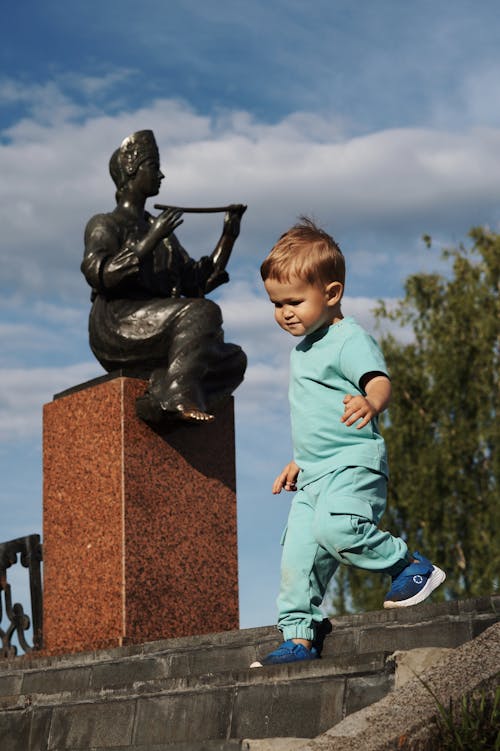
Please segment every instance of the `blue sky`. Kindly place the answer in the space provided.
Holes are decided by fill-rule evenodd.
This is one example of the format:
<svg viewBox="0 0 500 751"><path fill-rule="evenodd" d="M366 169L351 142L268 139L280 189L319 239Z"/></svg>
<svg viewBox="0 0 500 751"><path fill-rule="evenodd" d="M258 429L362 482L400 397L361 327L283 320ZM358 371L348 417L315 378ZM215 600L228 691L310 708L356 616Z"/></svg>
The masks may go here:
<svg viewBox="0 0 500 751"><path fill-rule="evenodd" d="M347 257L348 278L344 308L372 330L371 312L378 298L397 299L407 274L439 266L437 255L425 249L420 237L426 231L440 243L460 242L473 224L487 224L497 230L500 219L500 53L497 3L442 0L431 2L309 0L205 1L184 0L132 2L29 0L17 5L3 1L2 10L3 39L0 53L0 467L2 476L0 541L41 530L41 408L55 392L102 374L87 345L88 288L80 273L83 227L93 213L112 209L114 190L106 169L109 155L127 134L144 127L155 130L166 175L160 200L197 206L241 201L249 206L230 265L231 283L214 294L223 309L227 339L244 345L250 363L246 381L236 394L241 616L242 627L273 623L278 582L279 540L290 498L270 495L271 481L290 456L286 387L288 354L293 342L274 323L259 282L258 266L276 239L300 214L308 213L337 238ZM220 217L189 217L179 231L180 239L195 258L213 249L220 229Z"/></svg>

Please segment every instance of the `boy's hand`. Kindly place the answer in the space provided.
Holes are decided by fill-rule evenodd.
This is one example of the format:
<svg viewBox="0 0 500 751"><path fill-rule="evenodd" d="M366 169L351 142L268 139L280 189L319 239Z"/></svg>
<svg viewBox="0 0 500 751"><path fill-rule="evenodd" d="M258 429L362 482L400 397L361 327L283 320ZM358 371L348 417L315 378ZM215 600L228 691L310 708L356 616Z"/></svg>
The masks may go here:
<svg viewBox="0 0 500 751"><path fill-rule="evenodd" d="M300 469L294 461L291 461L283 470L274 481L272 489L273 494L279 494L283 488L288 491L296 492L296 482Z"/></svg>
<svg viewBox="0 0 500 751"><path fill-rule="evenodd" d="M371 421L378 413L374 406L370 403L366 397L360 395L354 396L349 394L344 397L343 402L345 406L345 410L341 420L346 426L350 426L360 420L362 421L356 426L356 429L361 429Z"/></svg>
<svg viewBox="0 0 500 751"><path fill-rule="evenodd" d="M346 426L351 426L359 420L362 421L356 425L356 429L360 429L367 425L373 417L377 416L381 412L388 406L391 395L391 384L389 379L384 375L377 375L367 381L365 386L366 396L361 395L353 396L348 394L343 398L344 408L344 414L341 418L341 422L345 423Z"/></svg>

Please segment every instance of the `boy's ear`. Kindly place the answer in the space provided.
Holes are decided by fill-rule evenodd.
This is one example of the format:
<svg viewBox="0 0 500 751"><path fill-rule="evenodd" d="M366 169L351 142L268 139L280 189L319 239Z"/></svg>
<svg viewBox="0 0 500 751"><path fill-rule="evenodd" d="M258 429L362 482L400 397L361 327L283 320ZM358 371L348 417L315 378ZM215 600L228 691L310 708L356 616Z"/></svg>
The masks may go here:
<svg viewBox="0 0 500 751"><path fill-rule="evenodd" d="M326 287L327 301L328 306L333 306L340 302L341 298L342 299L344 288L342 283L338 281L330 282Z"/></svg>

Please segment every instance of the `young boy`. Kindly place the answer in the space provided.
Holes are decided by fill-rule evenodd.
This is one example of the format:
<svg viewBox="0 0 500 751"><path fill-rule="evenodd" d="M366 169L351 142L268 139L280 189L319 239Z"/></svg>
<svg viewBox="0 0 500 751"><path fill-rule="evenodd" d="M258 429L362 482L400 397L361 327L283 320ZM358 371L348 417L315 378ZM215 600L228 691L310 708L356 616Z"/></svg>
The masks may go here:
<svg viewBox="0 0 500 751"><path fill-rule="evenodd" d="M350 317L343 318L341 307L345 277L344 257L334 240L306 218L283 235L261 266L261 274L279 325L294 337L304 337L292 351L289 393L294 457L274 481L272 492L297 491L291 507L283 543L278 626L285 638L281 646L251 667L319 658L325 635L332 630L320 607L329 581L340 564L392 575L392 586L383 603L386 608L411 606L423 600L445 580L445 573L417 552L410 556L405 541L377 528L385 508L388 470L384 440L378 430L377 417L389 404L391 385L382 353L373 339Z"/></svg>

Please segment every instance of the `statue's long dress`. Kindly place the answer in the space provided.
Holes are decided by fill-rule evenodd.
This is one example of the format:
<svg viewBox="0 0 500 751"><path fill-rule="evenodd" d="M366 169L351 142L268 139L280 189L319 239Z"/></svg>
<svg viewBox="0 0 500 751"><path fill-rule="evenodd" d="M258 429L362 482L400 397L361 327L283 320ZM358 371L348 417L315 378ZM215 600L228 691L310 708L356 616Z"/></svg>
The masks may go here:
<svg viewBox="0 0 500 751"><path fill-rule="evenodd" d="M202 297L207 279L212 271L212 262L207 256L197 261L191 259L174 235L163 241L146 258L131 263L132 253L126 254L146 233L152 217L145 212L143 221L136 223L118 206L112 213L95 215L88 223L85 233L85 251L82 270L92 290L92 307L89 320L89 337L91 349L102 366L109 372L120 369L127 373L150 378L148 392L167 411L174 411L181 405L209 409L231 393L242 381L246 366L246 357L240 346L224 342L221 310L215 303ZM105 273L106 266L116 254L113 271Z"/></svg>

